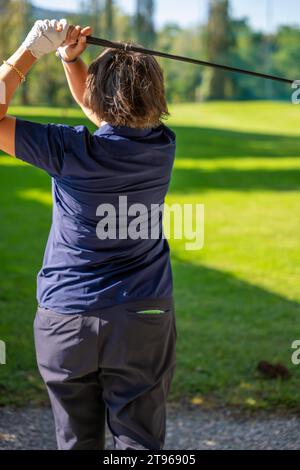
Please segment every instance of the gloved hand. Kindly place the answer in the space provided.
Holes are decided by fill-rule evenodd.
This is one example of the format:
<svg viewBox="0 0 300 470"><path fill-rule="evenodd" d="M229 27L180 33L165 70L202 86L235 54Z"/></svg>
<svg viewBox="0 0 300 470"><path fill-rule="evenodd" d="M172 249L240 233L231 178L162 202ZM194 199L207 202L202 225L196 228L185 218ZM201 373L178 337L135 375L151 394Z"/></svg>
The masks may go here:
<svg viewBox="0 0 300 470"><path fill-rule="evenodd" d="M55 51L58 47L62 45L66 38L68 31L69 26L66 19L56 20L50 20L40 20L36 21L33 27L26 38L22 45L30 51L34 57L38 59L44 55Z"/></svg>

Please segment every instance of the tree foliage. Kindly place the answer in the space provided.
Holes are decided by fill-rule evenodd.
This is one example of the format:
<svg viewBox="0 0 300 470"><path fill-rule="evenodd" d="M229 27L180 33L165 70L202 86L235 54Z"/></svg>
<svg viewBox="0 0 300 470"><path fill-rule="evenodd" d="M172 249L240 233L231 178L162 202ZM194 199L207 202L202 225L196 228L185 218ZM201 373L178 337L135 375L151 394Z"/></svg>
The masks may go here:
<svg viewBox="0 0 300 470"><path fill-rule="evenodd" d="M147 47L153 46L155 39L154 13L155 2L154 0L136 0L136 11L135 22L138 42Z"/></svg>
<svg viewBox="0 0 300 470"><path fill-rule="evenodd" d="M205 36L207 59L211 62L215 61L221 64L225 64L231 56L235 42L235 37L233 33L232 22L229 15L229 0L210 0L209 17L208 23L205 29ZM205 70L202 93L204 98L211 99L224 99L234 95L232 76L220 69L214 68L210 68Z"/></svg>

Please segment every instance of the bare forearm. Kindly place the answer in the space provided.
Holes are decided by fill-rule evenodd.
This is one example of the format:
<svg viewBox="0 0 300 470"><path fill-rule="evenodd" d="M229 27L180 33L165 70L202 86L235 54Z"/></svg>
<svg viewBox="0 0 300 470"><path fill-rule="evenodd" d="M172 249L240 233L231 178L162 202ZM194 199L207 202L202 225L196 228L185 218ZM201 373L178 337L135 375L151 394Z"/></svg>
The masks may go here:
<svg viewBox="0 0 300 470"><path fill-rule="evenodd" d="M99 119L93 112L85 106L84 101L84 95L86 88L86 82L88 75L88 68L82 59L78 57L76 62L63 62L65 72L69 87L73 97L78 104L82 109L86 116L97 126L99 126L101 121Z"/></svg>
<svg viewBox="0 0 300 470"><path fill-rule="evenodd" d="M0 80L2 83L2 89L5 90L5 96L3 96L5 103L0 103L0 119L2 119L6 114L8 107L13 96L21 81L20 77L16 71L7 64L3 64L0 68ZM36 59L31 53L31 52L22 46L6 61L10 64L13 65L24 75L26 75L36 61Z"/></svg>
<svg viewBox="0 0 300 470"><path fill-rule="evenodd" d="M79 105L83 105L83 98L86 87L86 81L88 73L88 69L86 65L81 58L77 58L76 62L69 63L63 62L64 69L70 90L75 100Z"/></svg>

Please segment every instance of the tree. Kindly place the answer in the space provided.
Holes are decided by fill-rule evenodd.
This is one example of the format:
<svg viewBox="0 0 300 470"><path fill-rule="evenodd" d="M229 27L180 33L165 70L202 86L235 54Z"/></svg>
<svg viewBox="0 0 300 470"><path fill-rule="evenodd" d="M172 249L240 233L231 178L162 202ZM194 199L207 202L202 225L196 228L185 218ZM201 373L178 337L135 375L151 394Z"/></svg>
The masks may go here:
<svg viewBox="0 0 300 470"><path fill-rule="evenodd" d="M7 12L9 8L11 2L10 1L10 0L6 1L8 0L0 0L0 13L1 17L4 16Z"/></svg>
<svg viewBox="0 0 300 470"><path fill-rule="evenodd" d="M93 33L95 36L99 36L100 34L101 13L101 11L100 0L90 0L90 11L91 25L93 29Z"/></svg>
<svg viewBox="0 0 300 470"><path fill-rule="evenodd" d="M169 102L194 102L197 97L197 91L202 79L203 68L195 65L186 63L182 64L176 61L159 59L164 71L167 98ZM186 29L181 28L176 24L168 23L157 32L156 48L168 53L175 53L179 55L191 57L203 57L203 43L199 35L199 27L197 26Z"/></svg>
<svg viewBox="0 0 300 470"><path fill-rule="evenodd" d="M13 1L9 0L0 0L0 55L2 60L7 57L12 50L14 46L15 40L12 39L12 35L10 30L12 25L11 21L15 8Z"/></svg>
<svg viewBox="0 0 300 470"><path fill-rule="evenodd" d="M237 19L232 22L232 28L235 38L235 44L234 48L231 52L230 59L231 63L238 67L245 69L252 69L260 71L264 71L264 67L266 54L265 43L265 36L262 32L253 31L248 23L247 19ZM234 90L233 99L266 99L266 90L261 79L241 74L235 73L230 76L234 85ZM271 70L266 70L266 72L271 73Z"/></svg>
<svg viewBox="0 0 300 470"><path fill-rule="evenodd" d="M209 17L208 23L206 29L206 43L207 57L209 61L223 63L228 63L234 44L234 38L231 21L229 13L229 0L210 0ZM207 69L204 75L204 80L202 88L202 94L205 99L223 99L232 97L233 91L232 79L230 75L220 69Z"/></svg>
<svg viewBox="0 0 300 470"><path fill-rule="evenodd" d="M153 46L156 38L154 20L155 0L137 0L136 9L136 19L135 17L136 25L136 29L138 42L146 46Z"/></svg>
<svg viewBox="0 0 300 470"><path fill-rule="evenodd" d="M108 39L113 39L114 35L114 4L113 0L105 0L105 12L104 10L105 18L105 37Z"/></svg>
<svg viewBox="0 0 300 470"><path fill-rule="evenodd" d="M298 26L281 26L275 37L273 38L274 44L273 48L272 61L273 64L272 73L283 76L287 76L292 79L296 80L300 80L300 70L299 66L300 60L300 51L299 47L300 33ZM274 82L273 85L274 95L281 98L290 99L291 92L291 88L285 84L282 84L278 82Z"/></svg>

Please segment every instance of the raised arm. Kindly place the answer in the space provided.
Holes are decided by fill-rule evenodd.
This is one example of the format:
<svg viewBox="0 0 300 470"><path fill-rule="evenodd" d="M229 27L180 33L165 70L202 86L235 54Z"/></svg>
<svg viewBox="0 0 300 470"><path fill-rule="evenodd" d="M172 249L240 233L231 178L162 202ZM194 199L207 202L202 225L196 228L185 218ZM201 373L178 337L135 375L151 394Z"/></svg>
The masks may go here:
<svg viewBox="0 0 300 470"><path fill-rule="evenodd" d="M15 118L6 115L10 102L15 92L22 80L35 62L36 58L25 47L21 46L0 68L1 93L0 108L0 148L8 154L14 156L15 154L14 136L15 126Z"/></svg>
<svg viewBox="0 0 300 470"><path fill-rule="evenodd" d="M0 79L1 83L0 94L0 149L15 157L15 118L6 115L11 100L18 86L26 79L26 75L36 60L46 54L51 52L61 45L66 38L68 31L68 24L66 20L47 20L43 21L37 21L21 46L0 68Z"/></svg>
<svg viewBox="0 0 300 470"><path fill-rule="evenodd" d="M83 53L87 46L86 39L87 36L91 35L92 28L88 27L81 29L80 25L72 28L65 43L66 45L57 49L61 58L69 87L74 99L86 115L95 125L100 126L100 121L98 117L85 106L83 98L86 87L86 81L88 73L88 67L79 56Z"/></svg>
<svg viewBox="0 0 300 470"><path fill-rule="evenodd" d="M22 74L25 77L27 73L35 62L36 58L25 47L21 46L0 68L0 75L1 85L3 93L1 94L0 115L0 120L4 118L8 109L11 100L17 88L23 79ZM14 68L15 66L20 73L21 71L21 75L19 75Z"/></svg>
<svg viewBox="0 0 300 470"><path fill-rule="evenodd" d="M89 33L90 28L85 28L81 35L81 28L70 27L65 19L60 20L43 20L36 21L32 29L19 49L0 68L0 149L10 155L15 156L15 145L16 119L7 115L8 106L17 88L25 78L27 73L35 62L46 54L55 52L62 45L74 43L74 36L83 37L80 44L76 43L74 49L81 47L85 50L86 44L86 40L84 35ZM70 77L70 85L75 95L81 104L81 98L84 88L87 69L83 62L78 59L78 63L66 64L66 68ZM98 122L92 114L85 108L84 111L93 122L98 126Z"/></svg>

